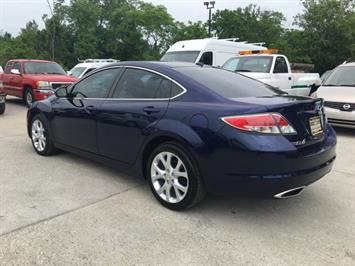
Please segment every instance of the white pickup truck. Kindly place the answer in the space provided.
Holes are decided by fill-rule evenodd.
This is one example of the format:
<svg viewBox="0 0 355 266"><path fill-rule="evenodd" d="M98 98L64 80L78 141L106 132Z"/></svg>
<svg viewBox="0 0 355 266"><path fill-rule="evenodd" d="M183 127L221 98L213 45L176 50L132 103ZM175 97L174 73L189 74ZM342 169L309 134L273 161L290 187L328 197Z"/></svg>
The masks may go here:
<svg viewBox="0 0 355 266"><path fill-rule="evenodd" d="M279 54L275 54L275 50L271 49L270 50L250 51L242 51L239 56L230 58L222 67L227 70L237 72L247 76L258 80L287 92L290 94L296 95L309 96L311 87L320 77L318 73L292 73L290 64L286 56Z"/></svg>

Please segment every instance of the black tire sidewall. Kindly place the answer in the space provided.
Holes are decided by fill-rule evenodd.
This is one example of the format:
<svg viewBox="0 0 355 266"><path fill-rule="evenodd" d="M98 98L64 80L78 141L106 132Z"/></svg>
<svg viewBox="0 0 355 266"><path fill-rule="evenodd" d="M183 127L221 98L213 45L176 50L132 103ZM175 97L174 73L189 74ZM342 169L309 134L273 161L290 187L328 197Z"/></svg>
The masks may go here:
<svg viewBox="0 0 355 266"><path fill-rule="evenodd" d="M0 106L0 115L4 113L6 108L6 107L5 103L1 103Z"/></svg>
<svg viewBox="0 0 355 266"><path fill-rule="evenodd" d="M151 153L149 157L146 171L149 184L152 192L156 199L164 206L170 209L175 210L183 210L191 206L195 200L198 192L199 187L201 184L198 170L191 159L188 154L182 146L174 142L169 142L160 145ZM181 202L177 203L169 203L163 200L156 192L153 186L151 175L151 165L153 161L157 154L162 152L170 152L174 154L180 158L184 164L186 168L188 174L189 180L189 185L187 194Z"/></svg>
<svg viewBox="0 0 355 266"><path fill-rule="evenodd" d="M31 105L34 101L33 95L32 88L28 88L28 86L25 90L24 95L24 102L28 108L29 107L31 106ZM31 94L32 102L29 104L27 101L27 95L30 94Z"/></svg>
<svg viewBox="0 0 355 266"><path fill-rule="evenodd" d="M42 115L35 115L31 121L30 128L31 141L32 145L36 152L40 155L47 156L52 154L53 149L53 145L51 139L48 123L47 123L46 119L43 118ZM34 121L38 120L42 123L45 130L46 138L46 145L44 150L42 151L38 151L35 146L33 142L32 135L32 126L34 122Z"/></svg>

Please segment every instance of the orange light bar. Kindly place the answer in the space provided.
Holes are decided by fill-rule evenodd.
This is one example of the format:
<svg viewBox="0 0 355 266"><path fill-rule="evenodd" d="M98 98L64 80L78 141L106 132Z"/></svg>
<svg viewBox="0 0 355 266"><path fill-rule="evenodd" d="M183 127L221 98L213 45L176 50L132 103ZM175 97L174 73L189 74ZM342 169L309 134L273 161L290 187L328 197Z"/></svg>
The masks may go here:
<svg viewBox="0 0 355 266"><path fill-rule="evenodd" d="M261 54L276 54L278 53L278 49L269 49L265 50L249 50L241 51L240 50L239 55L244 55Z"/></svg>

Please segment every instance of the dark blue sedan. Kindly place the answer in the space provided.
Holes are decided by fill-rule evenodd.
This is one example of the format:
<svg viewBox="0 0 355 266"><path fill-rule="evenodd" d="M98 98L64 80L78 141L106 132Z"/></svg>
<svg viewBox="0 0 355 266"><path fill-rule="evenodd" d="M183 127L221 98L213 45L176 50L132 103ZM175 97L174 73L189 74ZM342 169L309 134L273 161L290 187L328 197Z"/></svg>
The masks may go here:
<svg viewBox="0 0 355 266"><path fill-rule="evenodd" d="M308 185L321 178L331 170L335 157L336 136L334 131L328 124L324 114L322 100L288 95L274 88L239 74L207 66L182 63L145 62L122 62L99 69L67 88L59 88L54 95L45 100L34 103L28 112L28 133L38 154L48 156L59 150L64 150L82 155L146 178L155 197L166 207L177 210L189 207L200 201L206 192L216 194L240 194L257 195L281 198L297 195Z"/></svg>

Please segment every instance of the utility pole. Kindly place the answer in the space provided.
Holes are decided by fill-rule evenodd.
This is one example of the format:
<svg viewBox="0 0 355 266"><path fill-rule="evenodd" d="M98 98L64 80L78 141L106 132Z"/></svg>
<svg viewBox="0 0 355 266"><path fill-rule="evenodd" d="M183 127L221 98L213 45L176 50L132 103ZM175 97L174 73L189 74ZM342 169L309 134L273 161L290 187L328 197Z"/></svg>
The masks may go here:
<svg viewBox="0 0 355 266"><path fill-rule="evenodd" d="M205 2L203 3L209 11L209 16L208 27L209 37L211 37L211 29L212 9L214 9L215 3L215 1L208 1L210 2Z"/></svg>
<svg viewBox="0 0 355 266"><path fill-rule="evenodd" d="M53 25L51 37L51 60L54 61L55 57L55 43L56 27L54 19L55 19L54 16L55 0L53 0L52 4L51 5L50 0L46 0L48 6L51 14L52 24Z"/></svg>

